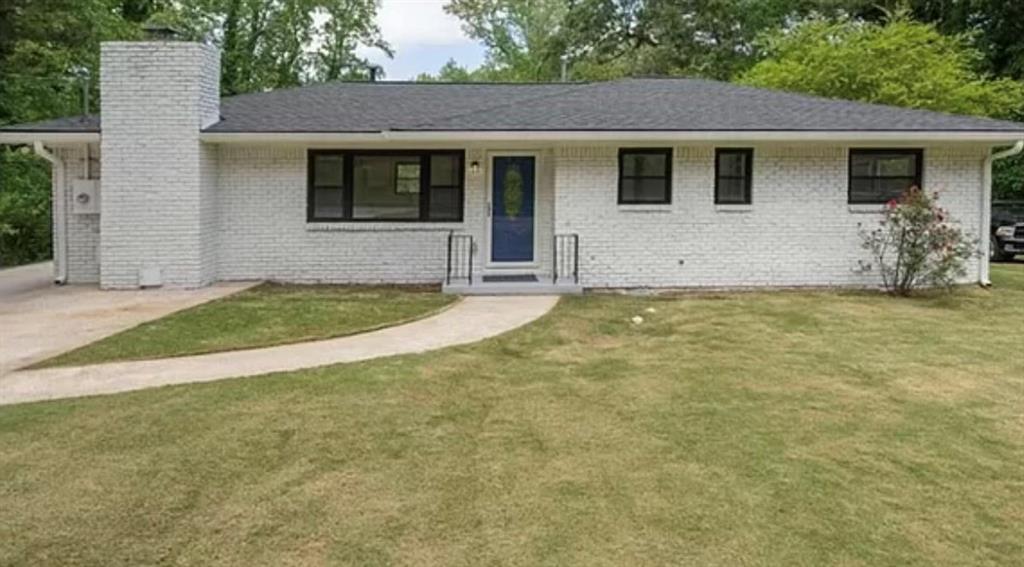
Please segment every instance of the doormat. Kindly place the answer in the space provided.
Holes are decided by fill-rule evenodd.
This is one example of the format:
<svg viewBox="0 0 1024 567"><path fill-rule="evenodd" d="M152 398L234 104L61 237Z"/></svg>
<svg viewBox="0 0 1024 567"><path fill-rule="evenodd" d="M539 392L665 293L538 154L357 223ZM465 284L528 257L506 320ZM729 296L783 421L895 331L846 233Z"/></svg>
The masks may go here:
<svg viewBox="0 0 1024 567"><path fill-rule="evenodd" d="M521 274L519 275L487 275L483 276L483 282L488 283L534 283L539 281L536 276L532 274Z"/></svg>

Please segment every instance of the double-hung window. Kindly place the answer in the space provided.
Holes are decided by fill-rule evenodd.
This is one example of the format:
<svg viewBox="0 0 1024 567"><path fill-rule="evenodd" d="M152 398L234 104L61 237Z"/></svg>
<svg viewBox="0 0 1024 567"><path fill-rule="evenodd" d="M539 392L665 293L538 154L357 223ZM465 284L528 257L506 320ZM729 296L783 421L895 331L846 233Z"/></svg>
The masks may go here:
<svg viewBox="0 0 1024 567"><path fill-rule="evenodd" d="M464 155L463 151L361 151L309 150L307 220L311 222L356 221L401 222L459 222L463 217Z"/></svg>
<svg viewBox="0 0 1024 567"><path fill-rule="evenodd" d="M727 205L737 204L744 205L752 204L752 183L753 149L718 148L715 153L715 203Z"/></svg>
<svg viewBox="0 0 1024 567"><path fill-rule="evenodd" d="M647 149L630 149L619 150L618 204L669 204L671 200L671 178L672 152L671 148Z"/></svg>
<svg viewBox="0 0 1024 567"><path fill-rule="evenodd" d="M923 152L919 149L851 149L849 156L849 179L848 202L852 204L882 204L899 197L911 186L920 187L922 182Z"/></svg>

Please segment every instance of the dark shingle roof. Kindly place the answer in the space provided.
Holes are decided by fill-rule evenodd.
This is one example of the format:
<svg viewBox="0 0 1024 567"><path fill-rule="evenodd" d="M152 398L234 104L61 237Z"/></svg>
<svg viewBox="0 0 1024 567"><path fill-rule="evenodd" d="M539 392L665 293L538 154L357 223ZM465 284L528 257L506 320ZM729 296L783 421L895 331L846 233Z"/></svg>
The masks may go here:
<svg viewBox="0 0 1024 567"><path fill-rule="evenodd" d="M510 104L492 112L478 113L472 111L421 124L419 129L470 130L550 130L743 131L1024 131L1024 124L926 111L824 98L705 80L656 78L652 79L632 79L581 86L560 95L546 98L533 106Z"/></svg>
<svg viewBox="0 0 1024 567"><path fill-rule="evenodd" d="M0 127L0 131L19 132L91 133L100 131L100 120L98 115L79 115L29 123L11 125Z"/></svg>
<svg viewBox="0 0 1024 567"><path fill-rule="evenodd" d="M213 132L375 132L383 130L410 130L428 122L443 122L445 117L470 112L482 112L488 108L520 105L539 99L562 96L578 85L553 83L541 84L517 84L373 83L347 83L339 82L275 91L242 95L222 99L221 114L224 119L206 130Z"/></svg>
<svg viewBox="0 0 1024 567"><path fill-rule="evenodd" d="M804 131L943 131L1024 133L1024 124L803 95L698 79L672 78L638 78L596 83L545 83L523 84L385 82L375 83L330 83L222 98L221 121L207 128L206 132L223 133L429 131ZM22 131L97 131L97 117L61 119L0 129Z"/></svg>

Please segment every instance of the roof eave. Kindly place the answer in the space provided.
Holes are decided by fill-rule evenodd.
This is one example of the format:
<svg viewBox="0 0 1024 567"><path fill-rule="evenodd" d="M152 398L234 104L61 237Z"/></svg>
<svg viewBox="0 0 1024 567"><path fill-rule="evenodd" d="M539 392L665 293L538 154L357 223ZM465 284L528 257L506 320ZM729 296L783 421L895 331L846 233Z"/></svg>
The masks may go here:
<svg viewBox="0 0 1024 567"><path fill-rule="evenodd" d="M778 130L760 131L746 130L680 131L536 130L386 130L378 132L203 132L200 136L202 141L210 143L301 143L320 144L324 143L451 142L703 142L815 142L829 141L866 143L969 142L998 144L1015 142L1024 138L1024 131L868 131L818 131Z"/></svg>
<svg viewBox="0 0 1024 567"><path fill-rule="evenodd" d="M824 141L870 143L964 142L1008 144L1024 139L1024 132L1000 131L801 131L794 130L744 131L715 130L711 131L623 131L567 130L563 131L513 130L438 130L400 131L387 130L376 132L202 132L199 139L208 143L308 143L312 144L335 143L456 142L644 142L682 143L687 142L820 142ZM99 142L100 132L6 131L0 130L0 144L30 144L38 141L47 144L70 144Z"/></svg>

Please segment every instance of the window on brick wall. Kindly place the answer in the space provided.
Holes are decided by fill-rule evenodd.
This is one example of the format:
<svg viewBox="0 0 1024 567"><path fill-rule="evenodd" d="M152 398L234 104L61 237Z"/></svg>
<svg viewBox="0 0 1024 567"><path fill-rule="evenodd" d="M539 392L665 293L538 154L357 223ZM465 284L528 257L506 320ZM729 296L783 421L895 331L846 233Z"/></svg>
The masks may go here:
<svg viewBox="0 0 1024 567"><path fill-rule="evenodd" d="M449 222L462 220L464 184L463 165L464 155L462 151L364 151L310 150L308 158L308 184L307 221L312 222L361 221L394 222Z"/></svg>
<svg viewBox="0 0 1024 567"><path fill-rule="evenodd" d="M923 152L918 149L851 149L849 156L849 177L848 202L852 204L881 204L897 198L911 186L922 186Z"/></svg>
<svg viewBox="0 0 1024 567"><path fill-rule="evenodd" d="M645 149L631 149L619 150L619 167L618 200L619 204L667 204L671 202L671 170L672 152L671 148Z"/></svg>
<svg viewBox="0 0 1024 567"><path fill-rule="evenodd" d="M346 208L345 203L344 162L344 156L331 154L310 155L310 185L309 200L310 210L314 212L317 218L327 220L336 220L344 217Z"/></svg>
<svg viewBox="0 0 1024 567"><path fill-rule="evenodd" d="M752 181L753 149L725 148L718 148L715 153L715 204L752 204Z"/></svg>

